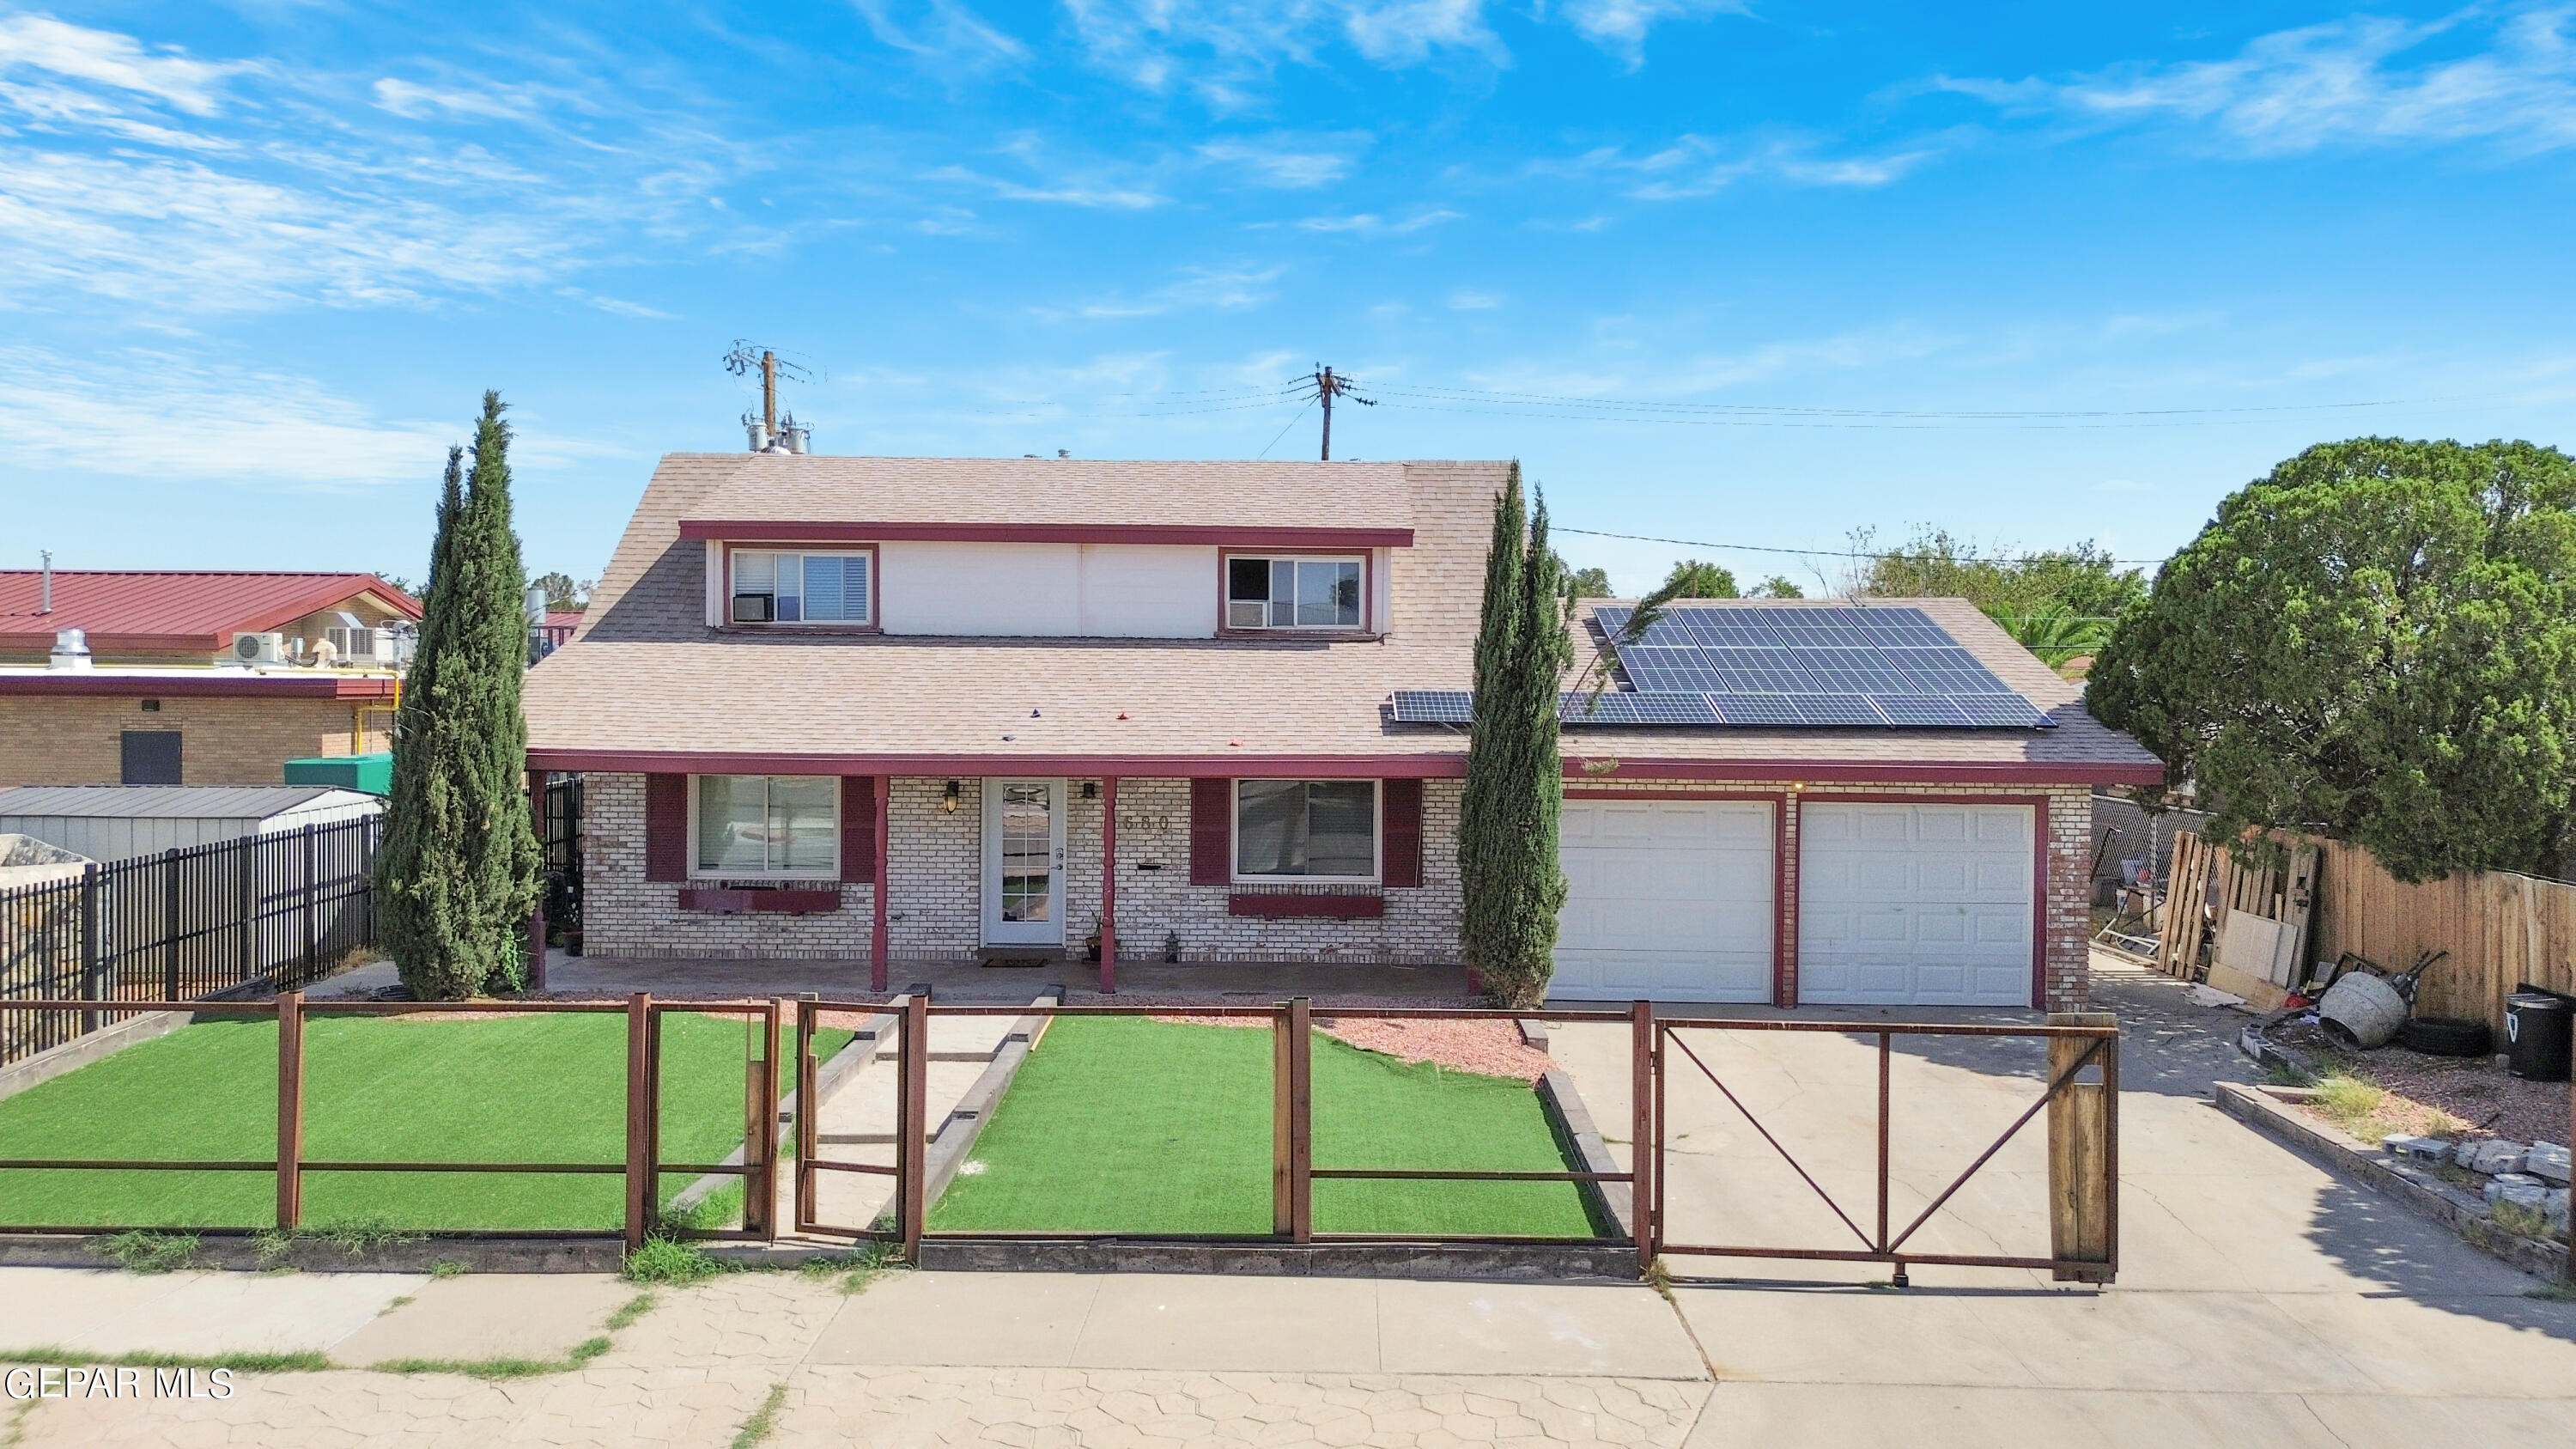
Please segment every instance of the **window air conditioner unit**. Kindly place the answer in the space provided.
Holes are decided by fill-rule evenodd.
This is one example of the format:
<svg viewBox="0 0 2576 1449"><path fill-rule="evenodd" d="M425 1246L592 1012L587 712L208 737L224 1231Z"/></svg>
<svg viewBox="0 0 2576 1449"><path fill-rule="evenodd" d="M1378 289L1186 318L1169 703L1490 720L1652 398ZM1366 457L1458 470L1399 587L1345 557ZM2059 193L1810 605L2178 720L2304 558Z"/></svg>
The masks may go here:
<svg viewBox="0 0 2576 1449"><path fill-rule="evenodd" d="M281 632L239 633L233 643L232 651L235 662L247 664L278 664L286 662L285 640Z"/></svg>
<svg viewBox="0 0 2576 1449"><path fill-rule="evenodd" d="M381 631L366 627L331 626L327 631L327 636L340 661L344 663L375 662L377 658L377 640Z"/></svg>
<svg viewBox="0 0 2576 1449"><path fill-rule="evenodd" d="M732 596L731 619L735 623L773 622L775 617L775 595L765 593L737 593Z"/></svg>

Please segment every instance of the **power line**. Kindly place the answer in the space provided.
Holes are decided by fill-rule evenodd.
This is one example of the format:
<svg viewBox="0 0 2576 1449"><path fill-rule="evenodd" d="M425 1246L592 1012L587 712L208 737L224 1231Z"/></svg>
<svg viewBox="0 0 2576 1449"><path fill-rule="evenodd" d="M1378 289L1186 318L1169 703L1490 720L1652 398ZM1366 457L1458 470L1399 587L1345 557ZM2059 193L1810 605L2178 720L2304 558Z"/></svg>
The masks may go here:
<svg viewBox="0 0 2576 1449"><path fill-rule="evenodd" d="M1381 387L1390 395L1450 401L1506 400L1557 406L1738 415L1780 415L1947 420L1998 420L2180 416L2367 408L2402 405L2409 400L2193 408L2049 410L1940 410L1829 408L1787 405L1688 403L1425 386L1417 388Z"/></svg>
<svg viewBox="0 0 2576 1449"><path fill-rule="evenodd" d="M1809 549L1716 542L1610 532L1552 524L1553 531L1632 541L1652 542L1687 547L1717 550L1849 559L1874 559L1886 556L1888 551L1863 551ZM2113 559L2105 561L2115 565L2154 566L2167 562L2166 558L2151 559Z"/></svg>

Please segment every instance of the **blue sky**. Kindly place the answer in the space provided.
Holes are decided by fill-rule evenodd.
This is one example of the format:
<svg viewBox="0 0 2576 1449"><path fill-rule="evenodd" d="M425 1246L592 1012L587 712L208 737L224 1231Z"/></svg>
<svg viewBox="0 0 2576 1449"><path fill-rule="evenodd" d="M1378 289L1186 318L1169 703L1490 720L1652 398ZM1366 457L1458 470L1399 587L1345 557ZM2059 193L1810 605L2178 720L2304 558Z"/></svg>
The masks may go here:
<svg viewBox="0 0 2576 1449"><path fill-rule="evenodd" d="M1567 526L1826 550L1935 523L1993 546L2098 541L2154 559L2189 539L2220 496L2308 442L2366 432L2576 442L2576 350L2567 262L2576 225L2576 5L1863 5L1760 0L1110 0L484 6L254 1L15 8L0 4L0 565L96 567L352 567L418 574L442 455L490 385L513 401L529 566L595 576L659 453L739 447L748 391L717 364L736 337L774 345L815 371L787 397L823 452L1190 457L1313 456L1315 420L1278 391L1317 360L1352 374L1382 406L1336 414L1339 455L1522 458ZM1683 549L1568 535L1565 552L1638 588ZM1834 562L1690 549L1815 586Z"/></svg>

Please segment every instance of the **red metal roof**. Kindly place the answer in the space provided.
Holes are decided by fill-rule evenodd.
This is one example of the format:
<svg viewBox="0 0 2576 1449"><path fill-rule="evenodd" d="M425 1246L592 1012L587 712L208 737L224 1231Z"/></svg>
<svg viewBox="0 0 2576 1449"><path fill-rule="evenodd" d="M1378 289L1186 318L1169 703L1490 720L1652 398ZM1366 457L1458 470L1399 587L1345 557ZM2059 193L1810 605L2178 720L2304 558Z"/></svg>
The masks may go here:
<svg viewBox="0 0 2576 1449"><path fill-rule="evenodd" d="M265 631L367 592L408 617L420 617L420 603L376 575L360 573L56 571L53 576L54 611L41 614L41 575L36 571L0 571L0 647L49 647L57 630L79 628L87 631L92 651L222 649L236 633Z"/></svg>

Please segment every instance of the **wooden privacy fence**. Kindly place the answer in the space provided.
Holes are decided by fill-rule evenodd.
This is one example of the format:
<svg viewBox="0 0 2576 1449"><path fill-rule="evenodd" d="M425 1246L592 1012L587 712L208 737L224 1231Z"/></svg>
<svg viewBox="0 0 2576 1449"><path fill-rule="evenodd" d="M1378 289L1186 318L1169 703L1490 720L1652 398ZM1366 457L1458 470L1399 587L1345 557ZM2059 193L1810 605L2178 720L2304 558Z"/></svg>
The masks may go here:
<svg viewBox="0 0 2576 1449"><path fill-rule="evenodd" d="M2443 879L2408 885L2389 875L2364 847L2322 840L2323 865L2313 928L2314 958L2328 960L2349 951L2396 972L2410 968L2422 951L2450 952L2422 977L2416 1007L2422 1015L2486 1020L2502 1038L2505 997L2524 981L2559 992L2576 993L2576 885L2503 872L2460 872Z"/></svg>
<svg viewBox="0 0 2576 1449"><path fill-rule="evenodd" d="M98 1028L97 1011L69 1015L25 1010L18 1003L40 999L191 1001L260 981L299 986L319 978L350 951L377 941L372 875L382 817L367 817L90 865L76 878L0 890L0 1067Z"/></svg>

